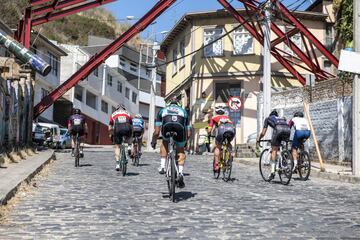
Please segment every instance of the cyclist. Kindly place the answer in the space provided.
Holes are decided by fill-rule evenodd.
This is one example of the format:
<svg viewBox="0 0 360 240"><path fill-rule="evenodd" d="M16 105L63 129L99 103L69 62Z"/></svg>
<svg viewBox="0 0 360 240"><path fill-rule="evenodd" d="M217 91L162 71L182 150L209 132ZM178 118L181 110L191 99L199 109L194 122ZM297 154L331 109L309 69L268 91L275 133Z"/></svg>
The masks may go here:
<svg viewBox="0 0 360 240"><path fill-rule="evenodd" d="M110 117L109 126L110 138L112 138L115 144L115 153L116 167L116 171L120 171L120 149L122 142L124 136L125 138L125 142L129 143L128 144L128 151L131 151L131 147L132 125L132 119L131 114L127 112L125 107L122 105L118 105L116 109L112 114Z"/></svg>
<svg viewBox="0 0 360 240"><path fill-rule="evenodd" d="M73 114L69 117L68 122L68 131L71 136L71 140L72 152L71 154L74 158L75 138L78 133L80 137L82 137L88 133L87 123L86 123L84 115L81 114L81 110L77 108L74 108L73 110ZM82 138L80 138L80 143L82 142ZM80 153L81 155L84 153Z"/></svg>
<svg viewBox="0 0 360 240"><path fill-rule="evenodd" d="M138 151L139 157L141 154L142 140L144 132L144 129L145 123L141 114L136 114L133 119L132 121L133 133L133 137L138 137L139 153ZM132 153L136 152L135 151L135 149L133 145ZM134 154L130 155L133 156L133 155Z"/></svg>
<svg viewBox="0 0 360 240"><path fill-rule="evenodd" d="M220 106L215 108L215 116L213 116L210 120L208 128L208 134L211 135L215 135L214 161L214 171L218 171L219 167L220 154L222 146L223 141L226 137L229 141L228 146L229 152L232 152L232 146L230 142L232 141L235 136L235 129L232 123L230 118L226 113L224 107Z"/></svg>
<svg viewBox="0 0 360 240"><path fill-rule="evenodd" d="M189 120L188 115L185 109L181 105L177 98L173 98L168 102L166 107L161 109L157 115L155 125L155 130L152 139L151 146L155 149L157 140L161 132L163 140L160 149L161 160L161 164L159 170L159 174L164 174L169 141L166 137L166 133L171 132L176 132L177 136L173 137L176 144L176 151L178 155L178 163L179 169L178 186L181 188L185 187L183 172L185 160L186 158L184 149L186 144L187 140L191 135Z"/></svg>
<svg viewBox="0 0 360 240"><path fill-rule="evenodd" d="M286 120L286 118L282 117L282 118L278 116L278 112L274 109L266 119L265 118L264 125L262 131L258 137L257 139L257 143L261 142L260 141L265 135L269 126L273 129L273 131L271 141L271 149L272 147L271 156L271 173L269 177L270 181L271 180L275 177L275 161L277 154L278 151L281 144L281 141L286 141L289 139L290 135L290 128Z"/></svg>
<svg viewBox="0 0 360 240"><path fill-rule="evenodd" d="M295 112L294 115L293 119L290 120L289 125L290 128L294 127L295 130L292 143L292 154L294 161L294 170L297 165L297 158L298 158L297 154L297 150L310 136L310 131L309 124L303 113L299 111L300 112Z"/></svg>

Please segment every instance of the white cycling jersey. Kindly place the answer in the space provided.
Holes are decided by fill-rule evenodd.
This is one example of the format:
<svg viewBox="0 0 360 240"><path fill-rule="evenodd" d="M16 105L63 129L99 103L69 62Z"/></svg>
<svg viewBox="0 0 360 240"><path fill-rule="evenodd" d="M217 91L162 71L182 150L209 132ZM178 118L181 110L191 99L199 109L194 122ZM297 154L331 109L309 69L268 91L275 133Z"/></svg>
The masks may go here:
<svg viewBox="0 0 360 240"><path fill-rule="evenodd" d="M296 117L295 116L292 120L292 124L295 128L295 130L310 130L310 128L308 122L306 118Z"/></svg>

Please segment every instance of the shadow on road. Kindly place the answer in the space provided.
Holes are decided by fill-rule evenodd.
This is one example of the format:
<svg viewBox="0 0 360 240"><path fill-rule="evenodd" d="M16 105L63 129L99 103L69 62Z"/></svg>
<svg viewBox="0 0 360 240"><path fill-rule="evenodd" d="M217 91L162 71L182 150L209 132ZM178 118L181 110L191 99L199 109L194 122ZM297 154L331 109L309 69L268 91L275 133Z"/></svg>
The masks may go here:
<svg viewBox="0 0 360 240"><path fill-rule="evenodd" d="M179 192L175 194L176 200L178 202L187 200L191 198L194 198L197 194L198 193L194 193L186 191L187 192L183 191L185 192Z"/></svg>
<svg viewBox="0 0 360 240"><path fill-rule="evenodd" d="M125 175L127 176L136 176L140 174L138 173L136 173L130 172Z"/></svg>
<svg viewBox="0 0 360 240"><path fill-rule="evenodd" d="M144 163L139 163L138 167L139 165L139 167L146 166L150 166L150 164Z"/></svg>
<svg viewBox="0 0 360 240"><path fill-rule="evenodd" d="M91 164L80 164L79 167L90 167L94 165Z"/></svg>

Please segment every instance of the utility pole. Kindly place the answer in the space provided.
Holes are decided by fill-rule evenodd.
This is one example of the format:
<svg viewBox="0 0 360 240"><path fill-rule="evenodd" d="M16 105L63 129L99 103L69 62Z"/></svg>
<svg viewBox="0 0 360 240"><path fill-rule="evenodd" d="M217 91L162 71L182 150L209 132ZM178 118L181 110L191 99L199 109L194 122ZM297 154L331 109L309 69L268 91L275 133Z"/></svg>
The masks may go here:
<svg viewBox="0 0 360 240"><path fill-rule="evenodd" d="M141 73L141 68L142 60L142 56L143 44L141 44L140 47L139 61L138 68L138 82L137 86L138 85L137 87L140 92Z"/></svg>
<svg viewBox="0 0 360 240"><path fill-rule="evenodd" d="M151 145L150 143L152 139L152 135L154 131L155 117L155 111L156 83L156 75L157 77L156 70L156 63L157 51L161 49L157 42L154 42L152 47L153 53L151 66L152 68L152 82L150 92L151 97L150 98L149 114L148 127L148 135L147 150L151 150Z"/></svg>
<svg viewBox="0 0 360 240"><path fill-rule="evenodd" d="M360 82L360 78L358 74L355 74L353 85L353 104L352 102L353 108L353 140L352 167L353 175L360 176L360 147L359 149L360 143ZM353 0L354 29L353 33L353 37L355 52L360 52L360 4L359 0Z"/></svg>
<svg viewBox="0 0 360 240"><path fill-rule="evenodd" d="M271 52L271 45L270 47L271 41L271 3L269 2L268 1L265 12L265 17L263 29L264 33L263 66L263 116L262 123L265 118L269 116L271 109L271 55L270 50Z"/></svg>

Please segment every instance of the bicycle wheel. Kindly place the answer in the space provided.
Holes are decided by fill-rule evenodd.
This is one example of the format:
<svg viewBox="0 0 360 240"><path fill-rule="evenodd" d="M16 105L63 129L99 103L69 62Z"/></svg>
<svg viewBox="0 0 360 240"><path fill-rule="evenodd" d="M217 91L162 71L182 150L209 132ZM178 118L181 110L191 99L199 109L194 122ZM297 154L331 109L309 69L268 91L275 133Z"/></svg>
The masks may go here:
<svg viewBox="0 0 360 240"><path fill-rule="evenodd" d="M125 148L126 147L122 146L121 151L121 157L120 164L123 177L124 176L126 175L127 167L126 157Z"/></svg>
<svg viewBox="0 0 360 240"><path fill-rule="evenodd" d="M79 167L80 152L79 145L79 141L78 136L76 136L76 140L75 151L74 156L75 154L75 167Z"/></svg>
<svg viewBox="0 0 360 240"><path fill-rule="evenodd" d="M262 177L264 181L268 182L270 181L271 167L271 161L270 163L271 158L271 154L270 149L264 149L261 154L259 160L259 170Z"/></svg>
<svg viewBox="0 0 360 240"><path fill-rule="evenodd" d="M171 190L171 201L174 202L175 202L175 192L176 176L175 163L175 159L173 158L170 159L171 163L170 161L171 167L171 187L170 192Z"/></svg>
<svg viewBox="0 0 360 240"><path fill-rule="evenodd" d="M309 153L305 151L301 151L299 156L298 165L298 169L299 175L301 180L305 181L308 180L311 170L311 161L309 155Z"/></svg>
<svg viewBox="0 0 360 240"><path fill-rule="evenodd" d="M232 167L232 160L233 160L230 154L226 149L224 155L225 157L223 167L222 169L223 173L223 180L227 182L229 181L231 177Z"/></svg>
<svg viewBox="0 0 360 240"><path fill-rule="evenodd" d="M213 160L213 174L215 179L218 179L220 175L220 167L218 167L218 170L215 170L215 160Z"/></svg>
<svg viewBox="0 0 360 240"><path fill-rule="evenodd" d="M280 167L278 171L279 176L280 180L283 185L288 185L290 182L292 177L293 169L293 162L291 158L291 154L290 151L286 150L285 150L281 152Z"/></svg>

